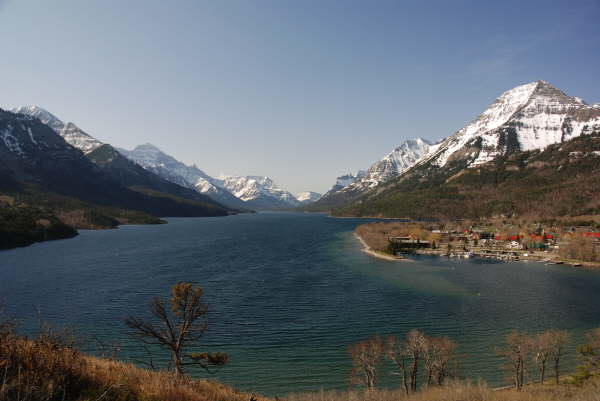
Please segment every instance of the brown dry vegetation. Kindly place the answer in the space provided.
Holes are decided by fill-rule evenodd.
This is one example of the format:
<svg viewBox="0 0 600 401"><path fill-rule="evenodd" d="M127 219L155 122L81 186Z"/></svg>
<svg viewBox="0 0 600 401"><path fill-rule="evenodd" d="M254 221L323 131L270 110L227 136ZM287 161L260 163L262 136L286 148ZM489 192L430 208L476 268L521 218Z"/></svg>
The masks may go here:
<svg viewBox="0 0 600 401"><path fill-rule="evenodd" d="M540 386L532 386L522 391L507 390L495 391L485 384L472 384L460 382L452 382L445 386L427 388L422 391L408 395L399 390L352 391L344 392L324 392L305 394L294 394L287 397L286 401L600 401L600 385L596 383L591 383L583 387L567 386L555 387L550 385Z"/></svg>
<svg viewBox="0 0 600 401"><path fill-rule="evenodd" d="M139 368L131 364L108 359L92 357L80 353L73 344L62 336L44 334L34 340L14 335L8 324L0 328L0 401L83 401L102 400L125 401L141 400L148 401L249 401L252 396L215 382L180 377L169 371L153 371Z"/></svg>
<svg viewBox="0 0 600 401"><path fill-rule="evenodd" d="M593 238L572 235L568 240L568 242L562 245L559 251L560 256L568 259L595 262L600 261L600 246L598 246Z"/></svg>
<svg viewBox="0 0 600 401"><path fill-rule="evenodd" d="M365 241L369 247L375 250L385 252L389 246L388 237L405 236L410 235L414 239L433 241L439 240L438 235L432 233L424 223L412 222L378 222L361 225L356 228L355 233Z"/></svg>

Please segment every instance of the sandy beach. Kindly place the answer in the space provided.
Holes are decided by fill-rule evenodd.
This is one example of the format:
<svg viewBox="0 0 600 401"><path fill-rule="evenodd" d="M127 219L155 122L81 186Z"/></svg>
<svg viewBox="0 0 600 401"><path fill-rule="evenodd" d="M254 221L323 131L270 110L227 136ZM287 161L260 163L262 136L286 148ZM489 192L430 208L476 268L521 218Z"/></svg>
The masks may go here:
<svg viewBox="0 0 600 401"><path fill-rule="evenodd" d="M378 251L374 250L370 247L368 245L358 234L354 233L354 236L361 242L363 252L364 252L376 258L388 261L397 262L412 262L412 260L407 258L397 258L391 255L388 255Z"/></svg>

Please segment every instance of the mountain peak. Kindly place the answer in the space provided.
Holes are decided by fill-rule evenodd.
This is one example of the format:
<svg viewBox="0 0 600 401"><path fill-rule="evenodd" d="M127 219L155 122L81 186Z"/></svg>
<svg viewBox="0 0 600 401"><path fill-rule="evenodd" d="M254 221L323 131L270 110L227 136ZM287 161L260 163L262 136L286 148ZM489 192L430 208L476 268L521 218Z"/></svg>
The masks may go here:
<svg viewBox="0 0 600 401"><path fill-rule="evenodd" d="M134 151L138 150L139 151L143 150L144 151L149 151L162 152L158 147L150 143L146 143L138 145L132 150Z"/></svg>
<svg viewBox="0 0 600 401"><path fill-rule="evenodd" d="M47 125L51 128L58 133L64 128L65 124L57 117L45 109L41 107L33 105L27 106L21 106L10 109L9 111L13 113L23 114L39 119L43 124Z"/></svg>

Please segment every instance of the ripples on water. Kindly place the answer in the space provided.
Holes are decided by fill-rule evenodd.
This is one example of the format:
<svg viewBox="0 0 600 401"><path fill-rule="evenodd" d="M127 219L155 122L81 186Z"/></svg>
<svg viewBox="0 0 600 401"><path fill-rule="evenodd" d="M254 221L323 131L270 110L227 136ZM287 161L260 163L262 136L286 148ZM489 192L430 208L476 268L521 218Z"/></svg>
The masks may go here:
<svg viewBox="0 0 600 401"><path fill-rule="evenodd" d="M30 247L0 253L0 295L10 314L20 317L22 331L32 330L36 323L38 309L44 319L59 325L74 326L89 339L86 347L93 352L98 340L104 343L119 341L123 346L122 358L143 358L140 347L128 339L121 319L128 314L144 316L151 297L167 293L169 286L179 281L193 281L204 286L211 306L210 327L204 343L206 350L229 352L232 362L215 377L243 389L271 394L347 387L349 363L345 350L349 344L368 338L372 333L402 335L411 328L423 329L428 335L447 335L460 344L460 373L465 376L484 379L496 385L502 379L494 349L502 343L502 336L514 328L534 332L550 328L568 329L579 342L584 331L600 324L600 304L595 300L600 290L600 272L534 263L492 263L479 260L452 260L421 256L411 263L395 263L374 259L362 252L351 231L365 220L328 218L324 216L286 213L266 213L218 218L170 219L167 226L124 226L117 230L84 231L75 239L38 244ZM383 378L382 384L394 387L396 379Z"/></svg>

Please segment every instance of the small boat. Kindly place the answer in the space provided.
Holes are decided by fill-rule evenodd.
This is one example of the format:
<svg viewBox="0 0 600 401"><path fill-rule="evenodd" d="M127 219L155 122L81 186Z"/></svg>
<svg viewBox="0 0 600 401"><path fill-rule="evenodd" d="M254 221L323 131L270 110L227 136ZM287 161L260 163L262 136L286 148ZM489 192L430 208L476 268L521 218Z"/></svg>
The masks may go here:
<svg viewBox="0 0 600 401"><path fill-rule="evenodd" d="M582 264L580 263L574 263L570 265L573 267L582 267Z"/></svg>

